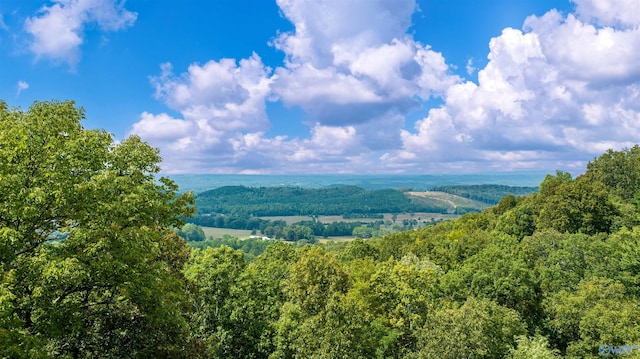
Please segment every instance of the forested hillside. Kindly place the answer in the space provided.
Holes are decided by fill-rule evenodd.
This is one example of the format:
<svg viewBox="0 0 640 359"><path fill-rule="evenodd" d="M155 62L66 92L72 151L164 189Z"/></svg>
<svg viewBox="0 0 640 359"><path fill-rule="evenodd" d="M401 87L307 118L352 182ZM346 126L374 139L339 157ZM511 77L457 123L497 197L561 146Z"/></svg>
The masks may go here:
<svg viewBox="0 0 640 359"><path fill-rule="evenodd" d="M80 123L84 113L71 102L37 102L27 112L0 104L0 197L0 358L309 358L597 358L602 355L639 357L640 333L640 147L606 153L589 163L586 173L576 178L562 171L546 177L536 192L523 197L506 196L495 207L419 230L339 244L295 246L278 240L246 248L235 240L226 244L249 251L251 255L224 245L217 248L191 249L175 231L193 210L191 194L178 195L178 188L168 179L157 180L159 153L135 137L115 143L107 132L84 129Z"/></svg>
<svg viewBox="0 0 640 359"><path fill-rule="evenodd" d="M288 187L261 187L226 186L200 193L195 197L199 214L220 214L250 217L249 216L340 215L421 212L445 213L454 210L456 206L436 198L425 198L421 201L415 201L408 193L414 193L407 189L395 189L369 190L354 186L340 186L317 189L308 189ZM479 211L490 204L494 204L508 194L525 195L537 191L535 187L517 187L498 185L480 185L476 186L438 186L433 190L452 194L453 199L466 205L466 211ZM460 196L474 201L465 201L454 196Z"/></svg>
<svg viewBox="0 0 640 359"><path fill-rule="evenodd" d="M259 188L239 186L227 186L197 194L196 199L198 213L231 214L239 216L282 216L305 215L340 215L415 212L438 212L446 210L446 206L434 205L430 206L412 202L399 191L391 189L381 190L367 190L353 186L346 186L318 189L308 189L284 187L263 187Z"/></svg>

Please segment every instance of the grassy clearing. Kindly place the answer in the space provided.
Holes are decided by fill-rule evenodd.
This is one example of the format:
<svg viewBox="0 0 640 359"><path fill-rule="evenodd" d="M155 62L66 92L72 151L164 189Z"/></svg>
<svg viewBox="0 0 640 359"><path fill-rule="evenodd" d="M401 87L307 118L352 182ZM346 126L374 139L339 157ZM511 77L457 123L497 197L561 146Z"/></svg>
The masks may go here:
<svg viewBox="0 0 640 359"><path fill-rule="evenodd" d="M482 209L490 206L488 204L443 192L429 191L423 192L407 192L406 194L411 200L431 205L444 205L448 207L451 212L458 207L473 208Z"/></svg>
<svg viewBox="0 0 640 359"><path fill-rule="evenodd" d="M249 238L251 234L251 230L241 230L222 228L205 227L201 227L205 233L207 237L219 238L223 238L225 234L234 237L241 239L245 239Z"/></svg>
<svg viewBox="0 0 640 359"><path fill-rule="evenodd" d="M205 233L206 237L223 238L225 234L235 238L244 239L248 239L251 235L251 230L241 230L221 228L207 227L201 227ZM333 241L338 242L349 241L354 239L356 237L348 236L338 236L334 237L327 237L329 238L316 237L319 241L324 243Z"/></svg>
<svg viewBox="0 0 640 359"><path fill-rule="evenodd" d="M351 236L334 236L336 237L331 237L325 238L321 237L317 237L318 241L321 243L340 242L344 242L351 241L355 239L355 237Z"/></svg>

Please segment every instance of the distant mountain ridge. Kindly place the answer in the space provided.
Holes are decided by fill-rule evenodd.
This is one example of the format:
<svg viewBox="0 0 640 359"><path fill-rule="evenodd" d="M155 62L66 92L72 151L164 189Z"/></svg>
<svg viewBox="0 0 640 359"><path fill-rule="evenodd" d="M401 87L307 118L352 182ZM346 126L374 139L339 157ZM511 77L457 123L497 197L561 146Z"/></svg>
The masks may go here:
<svg viewBox="0 0 640 359"><path fill-rule="evenodd" d="M198 193L226 186L240 185L248 187L296 187L308 189L348 186L355 186L370 190L387 189L411 189L415 191L427 191L439 186L484 185L488 184L525 187L537 187L548 172L536 171L521 171L519 172L500 172L484 174L463 174L419 175L394 174L382 175L318 174L306 175L267 175L211 174L183 174L169 175L179 186L181 192L190 191Z"/></svg>

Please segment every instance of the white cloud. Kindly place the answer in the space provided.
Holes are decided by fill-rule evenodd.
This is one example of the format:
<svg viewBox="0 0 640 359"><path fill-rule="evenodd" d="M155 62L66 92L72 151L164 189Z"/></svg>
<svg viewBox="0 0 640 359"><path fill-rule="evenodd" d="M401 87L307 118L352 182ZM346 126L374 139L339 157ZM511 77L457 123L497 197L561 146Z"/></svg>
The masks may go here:
<svg viewBox="0 0 640 359"><path fill-rule="evenodd" d="M191 124L188 139L180 138L189 150L217 157L223 152L229 156L219 160L220 169L236 166L235 171L242 171L250 165L260 165L268 172L273 164L285 160L296 164L295 171L304 168L337 171L347 162L358 161L351 169L369 166L377 151L398 147L401 143L400 132L404 125L404 115L433 96L444 94L449 86L459 81L458 77L451 75L442 55L417 42L407 34L416 5L414 0L381 0L331 1L282 0L277 2L283 13L295 26L295 32L280 34L272 44L286 54L285 65L272 71L264 66L257 55L240 61L239 66L233 58L209 62L203 65L192 64L186 73L175 75L170 65L163 65L162 75L152 79L157 97L182 115L181 121ZM305 112L310 138L264 137L270 125L265 112L265 100L281 101L287 106L300 106ZM147 117L134 126L131 133L140 133L148 127L153 127L155 117ZM168 144L180 140L176 137L162 143L164 152L177 150ZM210 128L215 134L205 137L200 132ZM149 134L148 138L160 143L159 139Z"/></svg>
<svg viewBox="0 0 640 359"><path fill-rule="evenodd" d="M464 163L472 165L467 169L490 168L508 169L558 167L581 165L607 149L629 147L640 139L640 66L636 54L640 53L640 32L637 1L621 1L604 11L596 9L613 1L582 1L578 2L578 15L570 14L564 16L553 10L540 17L531 16L524 23L523 31L506 28L501 35L491 40L488 65L478 72L478 83L468 82L455 84L448 89L443 107L429 111L428 117L417 123L414 132L403 131L403 148L386 153L381 160L389 166L394 162L406 162L408 168L455 168ZM614 28L614 24L626 26Z"/></svg>
<svg viewBox="0 0 640 359"><path fill-rule="evenodd" d="M466 67L466 71L468 75L471 75L477 71L477 69L473 64L473 59L469 58L467 61Z"/></svg>
<svg viewBox="0 0 640 359"><path fill-rule="evenodd" d="M442 55L415 41L407 33L416 4L414 0L391 1L387 0L331 1L282 0L278 2L284 14L295 26L295 32L281 34L274 42L275 46L286 54L286 66L277 69L273 87L275 93L289 106L301 106L314 122L330 125L350 125L369 122L383 114L393 117L397 114L405 114L418 107L418 100L426 100L445 91L447 87L460 80L451 75Z"/></svg>
<svg viewBox="0 0 640 359"><path fill-rule="evenodd" d="M321 1L311 0L277 0L278 5L287 19L295 25L295 33L283 33L275 40L275 45L284 52L292 65L304 63L308 63L320 69L334 64L334 50L340 48L350 48L354 53L383 44L390 43L393 39L404 37L411 23L411 16L417 7L414 0L365 0L339 1L325 0Z"/></svg>
<svg viewBox="0 0 640 359"><path fill-rule="evenodd" d="M137 14L124 9L124 0L53 0L54 4L50 6L43 6L35 17L28 18L25 22L25 29L34 38L30 45L30 50L35 54L36 58L47 57L55 61L67 62L72 68L80 59L80 46L83 42L85 25L95 23L103 31L117 31L132 26L136 19Z"/></svg>
<svg viewBox="0 0 640 359"><path fill-rule="evenodd" d="M19 81L18 82L16 88L17 88L16 92L16 96L19 96L21 92L29 88L29 84L26 82L21 80Z"/></svg>
<svg viewBox="0 0 640 359"><path fill-rule="evenodd" d="M593 22L598 25L603 26L612 26L628 28L633 28L640 24L640 2L633 0L572 0L577 6L577 11L578 16L588 22Z"/></svg>
<svg viewBox="0 0 640 359"><path fill-rule="evenodd" d="M562 75L572 79L588 82L592 85L602 84L606 86L612 82L617 82L636 79L640 74L640 61L637 61L637 54L640 47L640 28L636 27L628 29L619 30L609 27L600 28L592 24L583 22L571 14L563 18L558 12L552 11L541 17L530 17L525 22L525 29L537 35L548 62L558 68Z"/></svg>
<svg viewBox="0 0 640 359"><path fill-rule="evenodd" d="M576 0L576 12L564 15L554 10L524 19L522 29L507 28L489 42L488 64L476 70L471 61L467 63L470 73L477 72L477 81L464 81L451 73L444 56L410 36L411 16L416 9L414 0L364 0L344 1L278 0L283 15L293 23L296 30L278 35L272 44L285 53L285 64L271 71L256 54L242 60L225 59L190 65L186 72L175 75L170 65L163 65L161 75L151 79L158 98L181 117L144 113L131 130L161 147L166 160L165 169L175 172L295 173L362 172L490 171L494 170L577 168L606 149L630 146L640 139L640 65L636 54L640 53L640 23L636 1ZM266 114L266 101L281 101L287 106L301 107L310 133L307 137L266 136L271 124ZM426 117L406 127L407 115L434 97L442 98L442 106L430 109Z"/></svg>
<svg viewBox="0 0 640 359"><path fill-rule="evenodd" d="M318 128L354 128L356 145L351 145L349 151L359 148L358 161L364 157L374 159L377 151L398 147L401 143L401 131L404 127L404 116L434 96L442 96L451 85L459 82L460 78L451 74L443 56L429 47L414 40L408 32L416 5L414 0L305 1L283 0L277 2L283 13L295 26L295 31L279 35L273 44L286 54L285 66L276 69L272 87L274 94L288 106L298 106L303 109L311 122L316 124L311 133L312 138L316 138ZM316 148L310 149L312 141L296 152L299 159L304 152L304 158L330 156ZM341 148L339 142L332 147Z"/></svg>
<svg viewBox="0 0 640 359"><path fill-rule="evenodd" d="M173 75L171 64L163 64L161 76L152 78L152 83L156 90L156 97L164 102L170 107L181 112L188 121L206 120L208 125L220 131L256 131L265 129L269 125L265 110L265 98L269 93L270 80L269 75L270 70L263 65L261 59L254 53L250 58L240 60L238 65L234 59L223 59L219 61L209 61L203 65L193 64L189 67L187 72L178 76Z"/></svg>
<svg viewBox="0 0 640 359"><path fill-rule="evenodd" d="M150 140L173 140L179 142L184 138L188 136L194 124L180 119L173 118L167 114L154 115L145 111L141 116L141 120L133 125L131 132Z"/></svg>
<svg viewBox="0 0 640 359"><path fill-rule="evenodd" d="M175 171L210 171L202 168L203 163L217 159L224 164L228 161L232 164L239 148L233 143L239 135L261 133L269 127L265 101L270 91L270 69L264 66L260 58L255 53L251 57L237 61L230 59L223 59L219 61L210 61L202 65L192 63L186 72L178 75L174 74L171 64L162 64L160 76L150 78L155 90L155 96L173 110L178 111L182 118L177 119L165 114L156 115L145 112L141 116L140 121L134 124L129 133L139 135L153 145L161 148L168 169ZM192 157L193 161L184 161L188 157Z"/></svg>

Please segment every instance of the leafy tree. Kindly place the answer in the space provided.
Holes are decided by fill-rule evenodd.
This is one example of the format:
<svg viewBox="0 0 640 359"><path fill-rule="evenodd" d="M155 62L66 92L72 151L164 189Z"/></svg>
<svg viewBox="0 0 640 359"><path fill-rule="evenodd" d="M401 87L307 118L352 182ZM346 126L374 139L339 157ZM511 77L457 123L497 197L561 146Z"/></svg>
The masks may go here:
<svg viewBox="0 0 640 359"><path fill-rule="evenodd" d="M574 181L557 183L553 182L541 184L541 203L537 225L539 229L552 228L561 232L594 234L599 233L609 233L615 218L619 213L610 199L607 189L602 182L594 181L584 175Z"/></svg>
<svg viewBox="0 0 640 359"><path fill-rule="evenodd" d="M202 228L192 223L187 223L181 228L180 233L187 241L204 241L206 238L204 231Z"/></svg>
<svg viewBox="0 0 640 359"><path fill-rule="evenodd" d="M284 228L285 240L294 242L302 239L311 240L315 239L313 232L310 227L299 225L295 225Z"/></svg>
<svg viewBox="0 0 640 359"><path fill-rule="evenodd" d="M353 229L352 234L355 237L364 239L373 237L373 228L369 226L362 225L357 227Z"/></svg>
<svg viewBox="0 0 640 359"><path fill-rule="evenodd" d="M640 227L635 227L631 229L624 228L618 232L613 234L609 237L607 242L611 245L611 251L608 256L601 256L599 261L605 268L610 270L610 272L601 274L619 281L625 285L628 293L633 294L634 297L640 298ZM602 259L611 259L607 261Z"/></svg>
<svg viewBox="0 0 640 359"><path fill-rule="evenodd" d="M428 260L419 258L411 253L397 261L391 259L378 265L368 276L360 276L359 280L354 283L349 293L349 297L353 298L364 307L375 322L377 330L382 331L385 335L378 339L378 351L386 356L400 357L416 347L415 331L425 323L428 311L434 308L438 291L436 285L442 273L440 268Z"/></svg>
<svg viewBox="0 0 640 359"><path fill-rule="evenodd" d="M531 235L535 232L536 226L535 218L537 214L535 210L535 205L534 200L528 198L521 200L518 205L508 210L498 218L495 228L498 231L509 234L519 239Z"/></svg>
<svg viewBox="0 0 640 359"><path fill-rule="evenodd" d="M498 305L494 302L487 300L469 297L461 307L442 308L430 315L425 325L418 333L418 351L408 358L500 358L505 356L514 345L517 336L524 334L525 326L520 322L518 314L514 311Z"/></svg>
<svg viewBox="0 0 640 359"><path fill-rule="evenodd" d="M494 206L487 210L490 212L497 215L501 215L505 213L507 211L517 206L517 199L513 194L509 194L504 197Z"/></svg>
<svg viewBox="0 0 640 359"><path fill-rule="evenodd" d="M298 254L291 245L280 242L275 242L265 250L265 252L248 265L242 273L236 286L230 290L235 304L230 309L230 318L234 326L235 346L234 350L236 357L251 358L266 358L275 351L277 329L276 324L281 315L281 309L287 299L283 291L283 282L289 275L290 265L297 260Z"/></svg>
<svg viewBox="0 0 640 359"><path fill-rule="evenodd" d="M189 255L184 242L171 229L182 225L180 218L191 214L192 199L189 193L177 197L177 186L167 178L156 178L160 158L157 151L134 136L115 144L110 134L100 130L86 130L80 125L85 113L72 102L36 102L28 110L10 109L0 101L0 196L3 204L0 208L0 249L0 357L32 357L45 356L68 357L189 357L187 322L182 313L186 303L186 293L181 268Z"/></svg>
<svg viewBox="0 0 640 359"><path fill-rule="evenodd" d="M274 340L275 348L271 358L311 357L323 357L314 354L317 350L318 341L322 341L323 337L312 340L312 336L319 330L318 326L328 304L335 297L347 292L349 285L348 276L333 255L327 253L320 247L303 247L301 256L289 267L289 276L283 282L283 292L288 300L282 307L281 315L275 325L276 335Z"/></svg>
<svg viewBox="0 0 640 359"><path fill-rule="evenodd" d="M555 175L546 175L545 179L541 183L539 187L539 191L541 195L546 196L554 193L555 189L560 185L573 182L572 174L558 170L557 170Z"/></svg>
<svg viewBox="0 0 640 359"><path fill-rule="evenodd" d="M349 242L344 250L340 253L339 258L343 261L351 261L357 258L363 259L368 257L374 259L378 259L379 255L379 251L374 247L367 242L369 241L365 241L360 238L356 238L355 240Z"/></svg>
<svg viewBox="0 0 640 359"><path fill-rule="evenodd" d="M594 180L604 183L612 193L626 200L630 200L634 198L640 189L640 146L636 145L631 148L618 151L609 150L605 153L588 164L586 175Z"/></svg>
<svg viewBox="0 0 640 359"><path fill-rule="evenodd" d="M239 350L240 346L238 342L243 327L237 323L231 315L234 309L241 304L236 300L234 291L241 281L241 276L246 265L243 253L224 246L217 248L208 248L202 251L194 251L185 268L185 274L195 285L197 291L193 304L196 309L191 321L193 328L193 335L205 344L207 355L213 357L243 357L247 355Z"/></svg>
<svg viewBox="0 0 640 359"><path fill-rule="evenodd" d="M547 338L539 335L532 337L521 336L517 340L517 348L512 349L509 355L508 359L549 359L558 358L560 354L558 350L552 349L549 348L549 344Z"/></svg>
<svg viewBox="0 0 640 359"><path fill-rule="evenodd" d="M594 277L580 283L576 291L561 291L549 297L545 304L549 315L548 326L558 347L566 352L569 357L594 357L598 354L599 346L604 344L619 346L637 342L640 338L640 311L636 301L626 297L626 288L620 283L607 278Z"/></svg>
<svg viewBox="0 0 640 359"><path fill-rule="evenodd" d="M334 256L328 254L320 247L311 247L303 253L298 261L292 264L289 278L286 280L284 289L290 301L300 306L302 312L308 315L317 314L326 304L330 296L335 292L345 293L347 291L349 284L348 276Z"/></svg>
<svg viewBox="0 0 640 359"><path fill-rule="evenodd" d="M484 298L492 300L501 305L515 310L533 324L539 322L541 316L540 301L540 294L537 281L532 272L524 262L514 253L508 253L516 247L513 242L507 244L505 249L496 244L492 244L476 255L468 259L460 269L448 272L443 278L442 285L446 293L461 301L469 297Z"/></svg>

